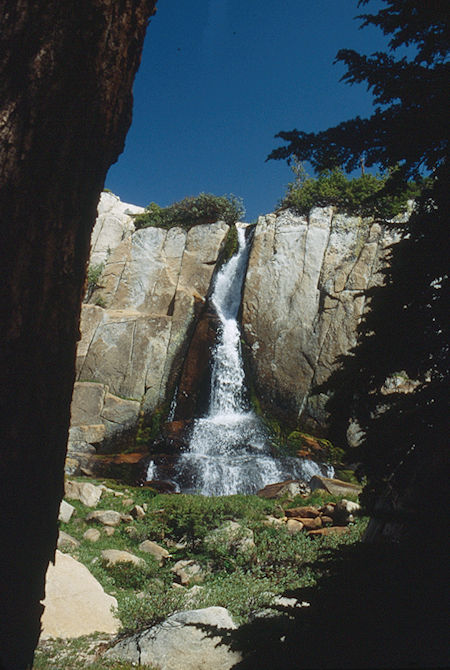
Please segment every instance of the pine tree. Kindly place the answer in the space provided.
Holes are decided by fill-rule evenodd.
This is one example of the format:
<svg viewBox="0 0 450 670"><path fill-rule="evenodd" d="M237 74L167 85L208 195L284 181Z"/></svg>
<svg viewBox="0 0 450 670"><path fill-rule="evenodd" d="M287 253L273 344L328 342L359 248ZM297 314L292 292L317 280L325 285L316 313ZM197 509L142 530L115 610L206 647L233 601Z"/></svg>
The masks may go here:
<svg viewBox="0 0 450 670"><path fill-rule="evenodd" d="M356 118L315 134L295 130L277 134L288 144L273 151L268 158L309 160L317 171L341 167L349 172L355 169L362 158L366 167L377 166L392 172L385 189L393 193L408 181L429 174L427 186L418 200L401 242L392 247L390 264L385 273L385 286L368 291L371 307L360 326L358 344L328 384L334 394L331 401L334 437L344 441L349 418L356 419L363 432L362 442L352 456L361 462L360 472L368 477L364 499L373 513L380 504L380 495L389 500L391 509L416 518L419 511L431 521L431 509L436 522L444 500L444 486L439 485L447 464L445 423L448 412L448 275L447 236L449 165L448 109L450 84L449 35L446 4L436 0L384 0L384 7L375 14L361 14L362 26L377 25L390 39L388 52L364 56L350 50L341 50L336 57L348 67L343 79L351 84L365 82L374 95L375 112L367 119ZM388 383L403 377L411 392L405 393ZM361 0L358 6L366 5L369 0Z"/></svg>

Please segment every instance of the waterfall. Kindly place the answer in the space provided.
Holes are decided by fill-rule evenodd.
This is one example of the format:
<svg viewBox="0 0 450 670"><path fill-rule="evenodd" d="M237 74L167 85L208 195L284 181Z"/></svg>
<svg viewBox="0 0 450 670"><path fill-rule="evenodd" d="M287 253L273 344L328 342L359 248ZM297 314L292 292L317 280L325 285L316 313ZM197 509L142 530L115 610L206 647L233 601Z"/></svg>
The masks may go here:
<svg viewBox="0 0 450 670"><path fill-rule="evenodd" d="M313 474L323 474L320 466L313 462L295 458L276 459L271 456L268 437L263 423L250 408L246 395L245 380L241 349L239 324L237 320L250 248L246 238L246 224L236 224L239 246L235 255L225 264L217 275L211 300L220 321L216 344L212 356L211 388L207 416L195 420L188 448L181 456L177 468L176 481L183 492L196 492L206 495L229 495L237 493L253 493L268 484L290 478L309 480Z"/></svg>

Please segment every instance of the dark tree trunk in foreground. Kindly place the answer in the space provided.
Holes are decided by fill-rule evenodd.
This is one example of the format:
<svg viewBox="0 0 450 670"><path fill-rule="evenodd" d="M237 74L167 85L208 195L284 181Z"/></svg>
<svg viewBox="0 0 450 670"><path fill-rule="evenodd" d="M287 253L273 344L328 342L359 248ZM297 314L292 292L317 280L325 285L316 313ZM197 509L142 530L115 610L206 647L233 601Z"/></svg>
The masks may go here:
<svg viewBox="0 0 450 670"><path fill-rule="evenodd" d="M0 667L8 669L30 668L40 628L45 573L56 547L58 507L63 493L63 475L81 298L96 207L107 170L121 152L131 118L133 80L139 63L148 17L153 13L155 0L0 0L1 33L0 38L0 155L1 269L0 400L1 404L0 463Z"/></svg>

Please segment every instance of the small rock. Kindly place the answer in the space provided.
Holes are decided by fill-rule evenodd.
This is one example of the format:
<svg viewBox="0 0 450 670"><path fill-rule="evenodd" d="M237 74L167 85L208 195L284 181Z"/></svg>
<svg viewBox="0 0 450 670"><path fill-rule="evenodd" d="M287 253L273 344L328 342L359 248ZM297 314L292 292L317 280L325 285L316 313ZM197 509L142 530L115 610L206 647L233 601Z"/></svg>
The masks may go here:
<svg viewBox="0 0 450 670"><path fill-rule="evenodd" d="M322 527L322 521L320 517L315 517L317 518L299 518L298 521L300 521L303 525L306 530L314 530L318 529Z"/></svg>
<svg viewBox="0 0 450 670"><path fill-rule="evenodd" d="M161 547L156 543L149 540L145 540L139 545L139 549L144 552L151 554L157 561L161 566L165 560L171 556L169 552L165 548Z"/></svg>
<svg viewBox="0 0 450 670"><path fill-rule="evenodd" d="M134 519L140 519L144 518L146 514L145 513L144 509L140 505L136 505L131 509L130 514Z"/></svg>
<svg viewBox="0 0 450 670"><path fill-rule="evenodd" d="M303 530L304 526L303 523L298 520L294 519L288 519L286 523L286 526L287 530L290 534L294 534L299 532Z"/></svg>
<svg viewBox="0 0 450 670"><path fill-rule="evenodd" d="M126 551L119 550L113 549L102 550L101 554L102 558L107 562L107 565L114 565L118 563L132 563L138 566L144 566L146 562L142 559Z"/></svg>
<svg viewBox="0 0 450 670"><path fill-rule="evenodd" d="M342 534L349 531L349 528L346 526L332 526L309 531L307 536L315 537L326 536L334 534Z"/></svg>
<svg viewBox="0 0 450 670"><path fill-rule="evenodd" d="M125 529L125 533L132 539L137 539L139 534L138 535L138 530L133 526L127 526Z"/></svg>
<svg viewBox="0 0 450 670"><path fill-rule="evenodd" d="M234 521L227 521L218 528L208 533L204 539L204 543L205 547L213 548L218 545L227 550L230 554L235 555L238 553L243 554L254 554L256 547L253 532L251 529L245 527Z"/></svg>
<svg viewBox="0 0 450 670"><path fill-rule="evenodd" d="M289 518L293 517L310 518L315 518L319 516L319 511L316 507L312 506L304 506L300 507L292 508L285 510L285 515Z"/></svg>
<svg viewBox="0 0 450 670"><path fill-rule="evenodd" d="M86 521L94 521L102 524L108 526L115 527L119 525L122 520L122 516L119 512L112 510L97 510L89 513L86 517Z"/></svg>
<svg viewBox="0 0 450 670"><path fill-rule="evenodd" d="M332 517L325 515L321 515L322 525L325 526L332 526L334 522Z"/></svg>
<svg viewBox="0 0 450 670"><path fill-rule="evenodd" d="M68 503L64 500L62 500L60 506L58 519L62 522L67 523L69 522L75 510L75 507Z"/></svg>
<svg viewBox="0 0 450 670"><path fill-rule="evenodd" d="M193 560L180 560L175 564L171 570L176 576L180 583L184 586L195 583L203 582L204 576L201 566Z"/></svg>
<svg viewBox="0 0 450 670"><path fill-rule="evenodd" d="M65 494L67 498L79 500L85 505L89 507L95 507L101 498L102 493L102 489L100 486L96 486L88 482L79 482L67 480L65 484Z"/></svg>
<svg viewBox="0 0 450 670"><path fill-rule="evenodd" d="M268 515L262 522L263 525L268 526L280 526L284 525L285 521L285 519L281 518L273 517L275 516Z"/></svg>
<svg viewBox="0 0 450 670"><path fill-rule="evenodd" d="M88 541L93 542L97 542L100 538L100 532L98 529L94 528L90 528L83 533L83 538Z"/></svg>
<svg viewBox="0 0 450 670"><path fill-rule="evenodd" d="M80 544L78 540L74 538L70 535L61 530L59 532L57 544L58 549L62 550L67 549L73 549L77 548Z"/></svg>
<svg viewBox="0 0 450 670"><path fill-rule="evenodd" d="M134 500L131 498L125 498L122 500L122 504L127 507L134 505Z"/></svg>
<svg viewBox="0 0 450 670"><path fill-rule="evenodd" d="M121 521L123 521L125 523L130 523L134 520L132 516L129 514L121 514Z"/></svg>
<svg viewBox="0 0 450 670"><path fill-rule="evenodd" d="M104 529L105 534L109 537L111 537L115 532L115 528L110 526L105 526Z"/></svg>

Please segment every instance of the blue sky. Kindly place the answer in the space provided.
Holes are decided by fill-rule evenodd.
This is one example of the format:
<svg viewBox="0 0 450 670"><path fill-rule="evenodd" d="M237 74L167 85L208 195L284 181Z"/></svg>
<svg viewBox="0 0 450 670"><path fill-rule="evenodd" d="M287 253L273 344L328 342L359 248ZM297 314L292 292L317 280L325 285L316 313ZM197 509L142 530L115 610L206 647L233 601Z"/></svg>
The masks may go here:
<svg viewBox="0 0 450 670"><path fill-rule="evenodd" d="M245 221L254 220L258 215L273 211L291 179L291 171L284 161L264 161L271 150L281 143L273 137L278 131L296 128L307 131L324 129L356 115L367 116L372 110L371 97L363 86L350 86L338 81L344 72L343 65L332 65L339 48L352 48L367 54L386 48L386 38L375 28L358 29L360 22L352 18L362 11L376 11L382 2L375 0L359 11L356 0L173 0L159 0L156 13L148 29L141 66L135 81L133 122L127 137L125 151L109 171L105 185L125 201L144 206L153 201L164 207L188 195L210 192L220 195L232 193L243 198L246 209Z"/></svg>

